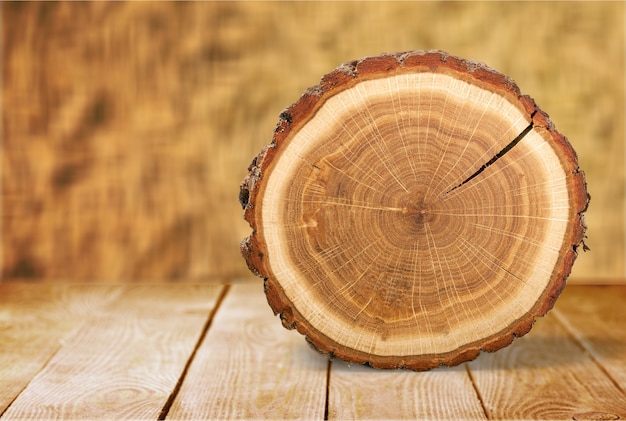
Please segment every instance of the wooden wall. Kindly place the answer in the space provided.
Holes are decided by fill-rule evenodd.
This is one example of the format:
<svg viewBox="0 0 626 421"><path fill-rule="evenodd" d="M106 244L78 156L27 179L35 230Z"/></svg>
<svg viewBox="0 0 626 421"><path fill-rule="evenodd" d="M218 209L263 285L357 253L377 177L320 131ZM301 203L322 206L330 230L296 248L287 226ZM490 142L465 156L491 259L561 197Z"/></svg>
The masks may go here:
<svg viewBox="0 0 626 421"><path fill-rule="evenodd" d="M0 5L2 16L2 278L37 278L75 280L191 280L251 278L237 248L240 240L250 232L237 201L238 186L252 157L269 141L280 112L325 73L344 61L384 52L435 48L484 62L513 78L524 92L533 96L577 149L582 167L587 174L592 200L587 217L590 252L578 258L572 277L584 282L604 282L624 278L624 112L624 4L620 2L526 3L499 2L485 3L245 3L182 2L4 3Z"/></svg>

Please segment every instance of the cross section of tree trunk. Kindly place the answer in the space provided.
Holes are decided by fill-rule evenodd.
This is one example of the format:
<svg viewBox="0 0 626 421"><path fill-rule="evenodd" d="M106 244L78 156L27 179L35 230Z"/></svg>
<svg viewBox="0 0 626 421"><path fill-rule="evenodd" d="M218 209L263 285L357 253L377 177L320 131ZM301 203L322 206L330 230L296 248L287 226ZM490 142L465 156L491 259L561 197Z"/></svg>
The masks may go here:
<svg viewBox="0 0 626 421"><path fill-rule="evenodd" d="M252 272L264 278L268 302L287 328L297 328L318 351L343 360L383 368L427 369L441 365L455 365L474 358L482 351L496 351L529 331L536 317L547 314L565 285L586 229L583 216L589 200L583 173L579 169L576 155L566 138L556 130L546 114L507 77L483 65L458 58L439 51L413 52L365 58L338 67L281 114L272 142L254 159L239 192L245 218L254 232L242 242L242 252Z"/></svg>

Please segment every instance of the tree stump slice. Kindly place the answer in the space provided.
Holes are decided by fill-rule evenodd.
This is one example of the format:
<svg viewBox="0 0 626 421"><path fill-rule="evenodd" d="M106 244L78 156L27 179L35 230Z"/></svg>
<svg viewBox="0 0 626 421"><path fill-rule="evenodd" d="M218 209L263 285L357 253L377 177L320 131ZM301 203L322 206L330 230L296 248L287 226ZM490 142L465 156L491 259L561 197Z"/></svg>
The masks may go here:
<svg viewBox="0 0 626 421"><path fill-rule="evenodd" d="M480 63L466 61L440 51L415 51L366 58L339 66L282 113L271 143L254 159L241 186L240 200L253 232L240 247L251 271L264 278L267 300L286 328L299 330L319 352L350 362L368 364L375 367L424 370L443 365L451 366L476 358L480 351L496 351L529 331L535 319L548 313L564 286L585 234L584 215L589 199L583 172L579 168L575 151L530 97L522 94L512 80Z"/></svg>

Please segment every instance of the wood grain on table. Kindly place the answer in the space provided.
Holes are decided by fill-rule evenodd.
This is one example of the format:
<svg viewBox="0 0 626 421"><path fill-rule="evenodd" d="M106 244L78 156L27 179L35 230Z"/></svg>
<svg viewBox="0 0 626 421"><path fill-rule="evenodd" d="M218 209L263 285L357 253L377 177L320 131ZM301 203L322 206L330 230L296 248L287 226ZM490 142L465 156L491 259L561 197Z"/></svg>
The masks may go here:
<svg viewBox="0 0 626 421"><path fill-rule="evenodd" d="M476 361L452 368L441 367L428 372L385 371L328 360L311 349L299 333L285 330L266 304L262 283L227 284L100 284L0 283L0 412L2 420L44 418L87 419L135 418L141 419L421 419L626 419L626 334L625 287L567 286L553 311L538 321L531 332L497 353L480 355Z"/></svg>

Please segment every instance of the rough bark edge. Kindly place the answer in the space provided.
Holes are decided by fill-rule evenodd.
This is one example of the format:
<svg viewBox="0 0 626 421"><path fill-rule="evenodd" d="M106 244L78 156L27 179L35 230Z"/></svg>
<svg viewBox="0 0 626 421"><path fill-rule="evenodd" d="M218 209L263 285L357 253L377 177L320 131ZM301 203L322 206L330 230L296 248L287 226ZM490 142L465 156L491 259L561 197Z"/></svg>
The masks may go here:
<svg viewBox="0 0 626 421"><path fill-rule="evenodd" d="M343 64L323 77L320 83L310 88L293 104L281 113L272 140L253 160L248 169L249 173L240 186L239 200L244 210L244 216L252 229L252 234L241 242L241 252L249 268L255 275L264 278L264 288L268 303L287 329L295 329L302 334L313 348L330 358L336 357L344 361L388 369L405 368L418 371L426 370L441 366L453 366L475 359L482 351L493 352L509 345L515 338L523 336L530 331L537 317L542 317L550 311L565 285L581 245L587 249L584 242L586 227L584 217L590 198L587 189L584 173L579 169L577 155L566 137L556 130L548 115L539 108L531 97L522 94L513 80L484 64L462 59L441 51L411 51L364 58ZM528 115L528 120L555 149L570 180L568 184L573 194L573 207L575 214L569 223L569 240L564 241L565 252L561 254L553 271L552 278L534 307L522 318L493 335L446 353L399 357L373 355L347 348L338 344L312 327L292 305L266 264L266 248L257 230L261 218L256 206L263 184L263 174L268 171L282 144L314 115L328 98L363 81L402 72L432 72L449 74L473 84L505 96Z"/></svg>

